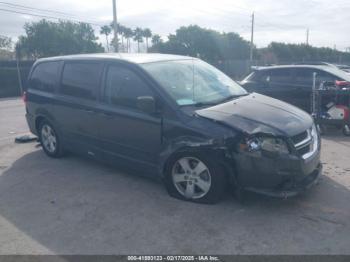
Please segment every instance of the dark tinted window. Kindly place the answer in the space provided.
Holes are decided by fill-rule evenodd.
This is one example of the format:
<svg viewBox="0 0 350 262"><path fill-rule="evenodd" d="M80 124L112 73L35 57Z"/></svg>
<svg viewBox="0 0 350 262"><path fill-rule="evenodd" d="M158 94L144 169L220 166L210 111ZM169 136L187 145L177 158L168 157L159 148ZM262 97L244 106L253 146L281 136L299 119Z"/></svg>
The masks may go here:
<svg viewBox="0 0 350 262"><path fill-rule="evenodd" d="M53 92L58 81L59 77L59 70L60 62L58 61L53 61L51 62L46 62L38 64L35 68L31 76L29 83L29 87L35 89L46 91Z"/></svg>
<svg viewBox="0 0 350 262"><path fill-rule="evenodd" d="M252 79L253 81L257 81L265 83L290 83L291 79L291 73L290 69L273 69L269 70L264 70L258 71L253 74Z"/></svg>
<svg viewBox="0 0 350 262"><path fill-rule="evenodd" d="M147 85L137 74L130 70L124 67L118 66L110 66L107 72L105 94L105 101L111 104L120 105L133 108L137 108L137 97L142 96L153 96L153 94Z"/></svg>
<svg viewBox="0 0 350 262"><path fill-rule="evenodd" d="M317 82L320 83L324 81L335 82L333 81L339 80L343 80L338 77L336 77L336 76L324 71L319 70L315 73L317 73Z"/></svg>
<svg viewBox="0 0 350 262"><path fill-rule="evenodd" d="M92 100L96 98L98 91L102 69L102 63L82 62L72 62L65 64L63 72L61 89L61 93L73 96Z"/></svg>
<svg viewBox="0 0 350 262"><path fill-rule="evenodd" d="M294 71L295 83L299 85L308 86L312 86L313 82L313 74L315 71L315 70L308 68L296 68L298 69L294 69Z"/></svg>
<svg viewBox="0 0 350 262"><path fill-rule="evenodd" d="M269 75L270 79L266 81L270 81L272 83L290 83L291 79L291 73L290 69L275 69L269 71Z"/></svg>

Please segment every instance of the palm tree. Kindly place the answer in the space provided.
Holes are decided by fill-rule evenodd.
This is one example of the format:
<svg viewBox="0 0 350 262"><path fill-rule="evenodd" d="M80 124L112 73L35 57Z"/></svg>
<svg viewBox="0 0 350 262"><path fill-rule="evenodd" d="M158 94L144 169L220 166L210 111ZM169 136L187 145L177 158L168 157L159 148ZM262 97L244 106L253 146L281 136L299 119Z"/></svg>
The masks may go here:
<svg viewBox="0 0 350 262"><path fill-rule="evenodd" d="M145 37L146 41L146 52L148 52L148 39L152 37L152 33L150 29L149 28L145 28L143 31L143 37Z"/></svg>
<svg viewBox="0 0 350 262"><path fill-rule="evenodd" d="M133 35L134 37L133 38L136 42L137 40L138 48L138 52L140 52L140 43L144 42L143 41L143 30L139 27L138 27L134 30Z"/></svg>
<svg viewBox="0 0 350 262"><path fill-rule="evenodd" d="M121 37L121 46L124 52L124 41L125 31L126 27L120 24L118 24L118 33Z"/></svg>
<svg viewBox="0 0 350 262"><path fill-rule="evenodd" d="M104 34L106 36L107 48L108 53L109 51L109 44L108 37L110 33L111 35L111 31L112 31L110 26L106 25L105 25L101 27L100 30L100 34Z"/></svg>
<svg viewBox="0 0 350 262"><path fill-rule="evenodd" d="M124 37L125 37L127 41L126 46L127 47L126 50L128 52L130 52L130 40L133 36L133 30L131 28L125 27L124 30Z"/></svg>
<svg viewBox="0 0 350 262"><path fill-rule="evenodd" d="M157 34L154 34L152 38L152 44L155 45L156 45L162 42L161 36Z"/></svg>

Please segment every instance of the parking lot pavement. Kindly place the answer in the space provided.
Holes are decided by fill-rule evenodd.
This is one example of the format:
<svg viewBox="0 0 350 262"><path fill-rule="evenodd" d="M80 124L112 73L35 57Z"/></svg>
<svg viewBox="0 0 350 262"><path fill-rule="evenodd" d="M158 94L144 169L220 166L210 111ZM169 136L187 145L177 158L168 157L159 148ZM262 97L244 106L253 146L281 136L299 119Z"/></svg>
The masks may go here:
<svg viewBox="0 0 350 262"><path fill-rule="evenodd" d="M0 105L0 254L167 254L171 253L192 254L208 253L213 254L350 254L350 139L337 134L326 136L323 140L323 150L324 175L319 184L303 195L285 200L278 200L250 194L245 204L239 204L233 197L227 196L224 201L216 205L202 205L179 201L168 196L162 185L151 180L121 172L113 168L72 155L59 160L47 158L36 143L20 144L13 143L14 137L28 132L24 117L24 108L21 100L1 100Z"/></svg>

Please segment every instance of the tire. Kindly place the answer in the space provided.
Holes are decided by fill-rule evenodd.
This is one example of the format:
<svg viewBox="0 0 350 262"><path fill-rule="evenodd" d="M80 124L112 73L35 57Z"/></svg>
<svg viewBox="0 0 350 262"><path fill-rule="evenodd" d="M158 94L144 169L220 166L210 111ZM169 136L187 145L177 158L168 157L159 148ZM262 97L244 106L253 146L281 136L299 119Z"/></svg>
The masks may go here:
<svg viewBox="0 0 350 262"><path fill-rule="evenodd" d="M227 185L227 178L223 167L219 165L215 159L200 153L180 153L182 154L177 154L171 157L168 162L165 169L164 180L166 188L170 196L183 200L199 203L212 204L219 202L225 194Z"/></svg>
<svg viewBox="0 0 350 262"><path fill-rule="evenodd" d="M321 136L326 134L327 132L327 127L323 124L319 124L321 125L317 125L317 128Z"/></svg>
<svg viewBox="0 0 350 262"><path fill-rule="evenodd" d="M43 149L47 156L54 158L58 158L63 156L64 153L63 150L60 138L57 131L56 130L51 123L46 120L41 121L41 122L39 126L39 138Z"/></svg>
<svg viewBox="0 0 350 262"><path fill-rule="evenodd" d="M346 136L350 136L350 127L348 125L344 125L342 130L344 135Z"/></svg>

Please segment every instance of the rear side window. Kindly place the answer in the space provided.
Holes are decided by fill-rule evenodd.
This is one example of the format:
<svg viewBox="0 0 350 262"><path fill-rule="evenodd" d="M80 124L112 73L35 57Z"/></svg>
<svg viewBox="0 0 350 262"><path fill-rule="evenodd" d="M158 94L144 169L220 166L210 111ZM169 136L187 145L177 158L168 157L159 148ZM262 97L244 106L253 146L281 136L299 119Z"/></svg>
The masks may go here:
<svg viewBox="0 0 350 262"><path fill-rule="evenodd" d="M40 90L42 91L53 92L58 82L59 77L59 73L60 61L54 61L50 62L44 62L39 64L35 67L33 72L31 75L29 82L29 88L34 89Z"/></svg>
<svg viewBox="0 0 350 262"><path fill-rule="evenodd" d="M269 76L271 78L267 81L270 81L272 83L290 83L291 79L291 73L290 69L275 69L270 71L269 72Z"/></svg>
<svg viewBox="0 0 350 262"><path fill-rule="evenodd" d="M91 100L95 100L97 95L103 66L102 63L86 62L69 62L65 63L62 76L61 89L61 93L67 95Z"/></svg>
<svg viewBox="0 0 350 262"><path fill-rule="evenodd" d="M257 81L265 83L265 82L272 83L290 83L291 79L291 73L290 69L272 69L270 70L263 70L255 72L249 79L250 80Z"/></svg>
<svg viewBox="0 0 350 262"><path fill-rule="evenodd" d="M110 66L107 71L104 98L105 102L111 104L123 106L131 108L137 109L137 98L140 96L153 96L153 94L146 83L134 72L127 68L119 66Z"/></svg>
<svg viewBox="0 0 350 262"><path fill-rule="evenodd" d="M295 83L298 85L309 86L311 87L313 83L313 74L315 71L315 70L307 68L297 68L299 69L294 69L294 71Z"/></svg>

